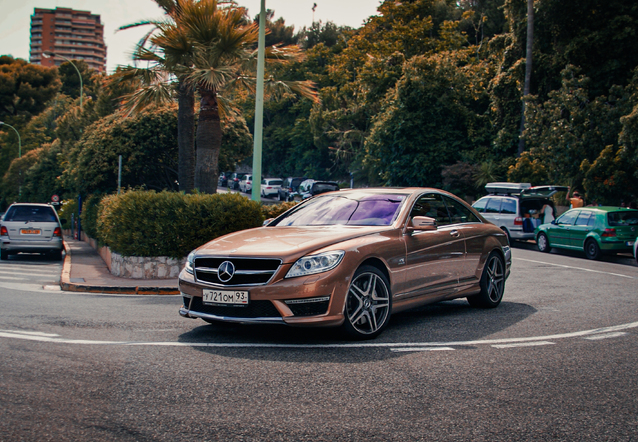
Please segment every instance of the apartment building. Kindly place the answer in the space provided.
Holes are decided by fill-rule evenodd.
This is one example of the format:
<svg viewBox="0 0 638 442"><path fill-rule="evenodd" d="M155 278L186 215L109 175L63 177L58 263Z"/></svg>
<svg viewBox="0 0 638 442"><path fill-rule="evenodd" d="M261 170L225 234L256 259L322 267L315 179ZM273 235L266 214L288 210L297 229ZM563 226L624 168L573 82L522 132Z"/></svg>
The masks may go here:
<svg viewBox="0 0 638 442"><path fill-rule="evenodd" d="M83 60L92 68L100 72L106 72L106 47L103 36L104 28L99 15L92 14L88 11L81 11L58 7L54 10L35 8L34 13L31 17L31 35L30 62L47 66L58 66L65 62L64 57L73 60ZM53 52L61 57L43 57L45 51Z"/></svg>

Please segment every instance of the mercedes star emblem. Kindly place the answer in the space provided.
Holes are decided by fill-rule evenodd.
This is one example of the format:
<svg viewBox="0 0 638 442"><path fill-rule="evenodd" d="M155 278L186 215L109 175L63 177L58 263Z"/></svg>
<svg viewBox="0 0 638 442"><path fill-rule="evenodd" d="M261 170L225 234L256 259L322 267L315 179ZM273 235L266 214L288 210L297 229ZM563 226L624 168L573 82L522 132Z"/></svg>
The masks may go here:
<svg viewBox="0 0 638 442"><path fill-rule="evenodd" d="M218 277L221 282L228 282L233 276L235 272L235 268L231 261L225 261L221 263L218 269Z"/></svg>

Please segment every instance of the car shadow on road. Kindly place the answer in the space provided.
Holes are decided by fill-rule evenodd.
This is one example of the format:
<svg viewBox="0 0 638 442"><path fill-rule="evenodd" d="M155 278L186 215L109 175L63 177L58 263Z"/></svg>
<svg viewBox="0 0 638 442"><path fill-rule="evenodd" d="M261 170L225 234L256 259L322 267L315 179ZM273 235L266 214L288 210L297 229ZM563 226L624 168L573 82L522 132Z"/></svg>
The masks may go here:
<svg viewBox="0 0 638 442"><path fill-rule="evenodd" d="M339 328L300 328L281 325L263 325L218 323L199 326L179 336L179 342L192 343L194 348L202 352L242 359L259 360L353 363L397 357L403 354L391 351L392 347L419 344L427 345L442 344L453 346L457 343L464 348L471 347L470 341L476 341L498 334L502 337L513 337L501 333L515 324L534 314L537 309L522 303L503 302L497 309L486 310L473 308L464 300L455 300L430 305L393 315L388 326L378 338L366 341L355 341L347 339Z"/></svg>

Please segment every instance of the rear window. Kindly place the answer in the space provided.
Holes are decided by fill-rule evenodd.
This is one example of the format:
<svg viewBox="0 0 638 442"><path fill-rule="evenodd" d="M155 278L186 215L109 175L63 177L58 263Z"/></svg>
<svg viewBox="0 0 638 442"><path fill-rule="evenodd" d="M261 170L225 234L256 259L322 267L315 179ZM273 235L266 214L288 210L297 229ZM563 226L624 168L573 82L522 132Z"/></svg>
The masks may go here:
<svg viewBox="0 0 638 442"><path fill-rule="evenodd" d="M50 207L40 206L15 206L10 208L4 218L4 221L10 221L25 222L29 221L42 222L57 222L54 209Z"/></svg>
<svg viewBox="0 0 638 442"><path fill-rule="evenodd" d="M638 225L638 211L621 211L617 212L608 212L608 222L609 226L619 226Z"/></svg>

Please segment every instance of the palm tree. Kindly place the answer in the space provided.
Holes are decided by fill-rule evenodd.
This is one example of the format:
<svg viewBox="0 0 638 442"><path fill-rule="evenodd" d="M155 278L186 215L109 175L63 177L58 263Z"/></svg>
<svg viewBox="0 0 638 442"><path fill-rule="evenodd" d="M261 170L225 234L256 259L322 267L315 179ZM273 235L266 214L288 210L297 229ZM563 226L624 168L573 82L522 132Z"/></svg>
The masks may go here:
<svg viewBox="0 0 638 442"><path fill-rule="evenodd" d="M129 105L134 108L138 103L167 97L159 71L168 72L181 84L198 92L200 100L196 139L196 154L194 186L203 193L215 193L217 184L219 151L221 147L221 117L237 112L232 105L232 94L238 87L254 91L257 54L258 25L247 21L246 9L231 3L222 4L216 0L175 0L176 12L168 16L168 20L156 23L157 31L148 38L154 50L138 46L137 59L153 62L156 73L148 75L146 85L128 98ZM313 83L307 81L285 82L269 78L265 83L274 96L283 93L295 93L318 102ZM299 48L294 46L280 48L273 46L266 49L267 61L280 63L298 59L301 55Z"/></svg>
<svg viewBox="0 0 638 442"><path fill-rule="evenodd" d="M164 57L152 50L146 48L146 44L152 35L164 21L158 20L146 20L121 27L117 30L122 30L140 26L153 25L153 29L143 37L139 43L133 56L134 61L153 63L151 68L143 69L132 67L119 68L111 80L116 82L137 79L141 84L140 88L126 100L126 107L129 111L136 112L152 104L159 104L173 100L173 92L170 88L171 78L169 74L175 66L191 64L192 46L184 34L180 39L182 45L174 44L171 53L165 53ZM178 106L178 174L179 190L188 193L194 189L194 169L195 165L194 142L194 91L185 81L185 75L177 75L174 87L177 96ZM179 19L182 9L180 0L154 0L165 12L169 20L173 22Z"/></svg>

